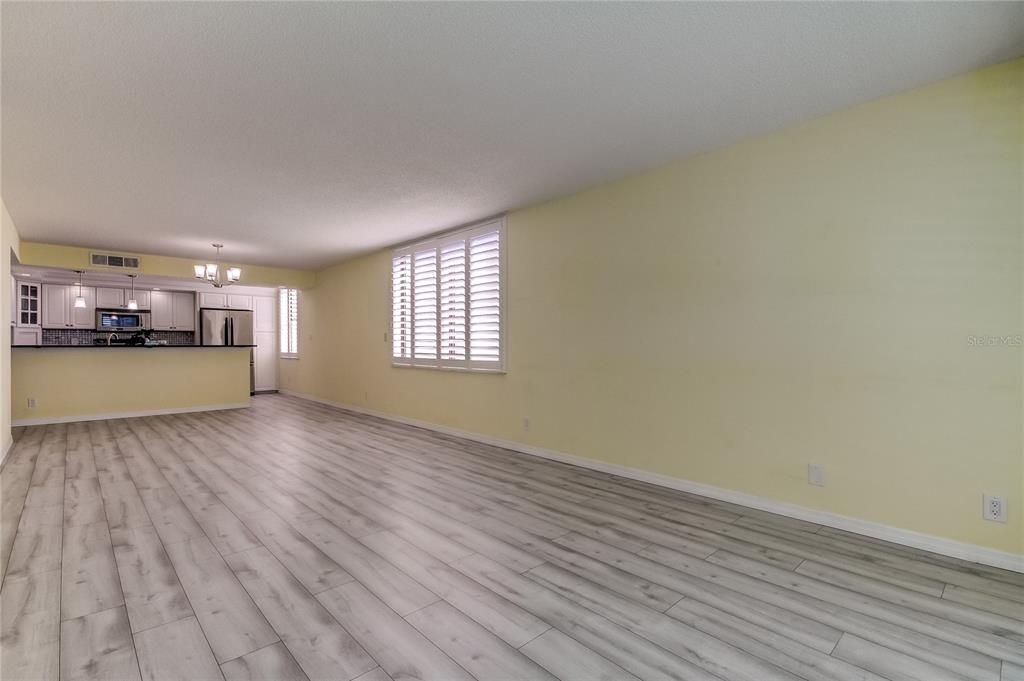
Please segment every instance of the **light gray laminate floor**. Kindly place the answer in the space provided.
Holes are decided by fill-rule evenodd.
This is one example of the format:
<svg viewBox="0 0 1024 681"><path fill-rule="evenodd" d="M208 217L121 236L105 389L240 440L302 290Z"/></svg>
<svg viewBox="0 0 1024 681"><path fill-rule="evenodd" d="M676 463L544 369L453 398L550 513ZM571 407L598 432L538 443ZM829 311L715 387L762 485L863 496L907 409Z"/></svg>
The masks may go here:
<svg viewBox="0 0 1024 681"><path fill-rule="evenodd" d="M24 428L3 470L0 545L3 679L318 679L376 681L391 679L732 680L942 680L1013 681L1024 679L1024 577L797 521L281 396L259 396L251 409Z"/></svg>

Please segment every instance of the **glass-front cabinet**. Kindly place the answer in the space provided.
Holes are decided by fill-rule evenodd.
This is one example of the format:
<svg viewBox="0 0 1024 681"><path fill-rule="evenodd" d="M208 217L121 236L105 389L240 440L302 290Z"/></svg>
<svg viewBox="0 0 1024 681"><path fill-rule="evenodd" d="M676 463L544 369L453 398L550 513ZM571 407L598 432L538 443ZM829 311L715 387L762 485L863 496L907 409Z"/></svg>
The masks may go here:
<svg viewBox="0 0 1024 681"><path fill-rule="evenodd" d="M11 279L11 346L32 345L40 345L42 341L41 314L41 286L37 283Z"/></svg>
<svg viewBox="0 0 1024 681"><path fill-rule="evenodd" d="M26 327L40 327L40 288L38 284L21 281L16 281L17 292L15 322L17 326Z"/></svg>

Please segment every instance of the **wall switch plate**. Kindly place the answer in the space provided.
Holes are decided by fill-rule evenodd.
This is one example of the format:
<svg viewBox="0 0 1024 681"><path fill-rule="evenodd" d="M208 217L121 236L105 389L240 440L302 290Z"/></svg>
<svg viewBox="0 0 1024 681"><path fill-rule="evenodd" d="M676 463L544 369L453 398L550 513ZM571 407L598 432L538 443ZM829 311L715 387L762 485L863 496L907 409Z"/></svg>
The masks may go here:
<svg viewBox="0 0 1024 681"><path fill-rule="evenodd" d="M523 431L525 432L529 432L530 430L530 420L528 417L524 417L526 418L523 418Z"/></svg>
<svg viewBox="0 0 1024 681"><path fill-rule="evenodd" d="M32 409L36 408L37 404L35 398L28 398L27 401L27 407L31 409Z"/></svg>
<svg viewBox="0 0 1024 681"><path fill-rule="evenodd" d="M1007 523L1007 506L1005 498L992 495L984 495L983 518L986 520Z"/></svg>
<svg viewBox="0 0 1024 681"><path fill-rule="evenodd" d="M807 472L808 476L808 484L816 486L825 486L825 472L823 466L816 464L808 464L808 468Z"/></svg>

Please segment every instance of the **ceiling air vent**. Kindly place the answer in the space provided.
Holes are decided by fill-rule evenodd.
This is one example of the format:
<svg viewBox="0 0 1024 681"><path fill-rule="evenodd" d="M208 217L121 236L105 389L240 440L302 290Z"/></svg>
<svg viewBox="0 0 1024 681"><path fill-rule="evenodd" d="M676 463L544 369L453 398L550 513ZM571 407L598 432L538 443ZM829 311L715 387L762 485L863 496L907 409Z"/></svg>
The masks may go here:
<svg viewBox="0 0 1024 681"><path fill-rule="evenodd" d="M139 257L122 255L97 253L91 253L91 264L95 266L125 269L139 269Z"/></svg>

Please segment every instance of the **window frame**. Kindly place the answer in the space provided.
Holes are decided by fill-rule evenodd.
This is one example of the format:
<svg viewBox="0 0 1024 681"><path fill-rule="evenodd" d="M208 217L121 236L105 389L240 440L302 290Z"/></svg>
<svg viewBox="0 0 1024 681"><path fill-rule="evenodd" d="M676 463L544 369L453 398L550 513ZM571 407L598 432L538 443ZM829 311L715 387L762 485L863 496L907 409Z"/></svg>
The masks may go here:
<svg viewBox="0 0 1024 681"><path fill-rule="evenodd" d="M498 374L506 374L508 345L506 340L508 315L507 304L508 280L507 255L507 236L505 215L475 223L417 241L408 243L392 249L390 261L392 267L388 279L388 328L386 333L387 345L392 367L399 368ZM498 361L442 359L440 341L441 318L437 318L438 332L437 359L400 358L394 356L394 290L393 269L395 257L410 256L411 287L415 279L415 252L430 248L442 249L445 245L465 240L468 253L471 238L494 231L498 232L499 260ZM467 308L466 325L466 335L470 333L469 311ZM466 288L470 287L470 272L466 271ZM438 275L438 295L440 298L440 269ZM415 316L413 301L413 321ZM415 347L410 354L415 355Z"/></svg>
<svg viewBox="0 0 1024 681"><path fill-rule="evenodd" d="M298 347L299 331L299 289L283 287L279 289L278 304L279 319L277 332L279 357L283 359L299 359ZM295 348L292 352L289 312L291 305L290 299L294 295L295 307Z"/></svg>

